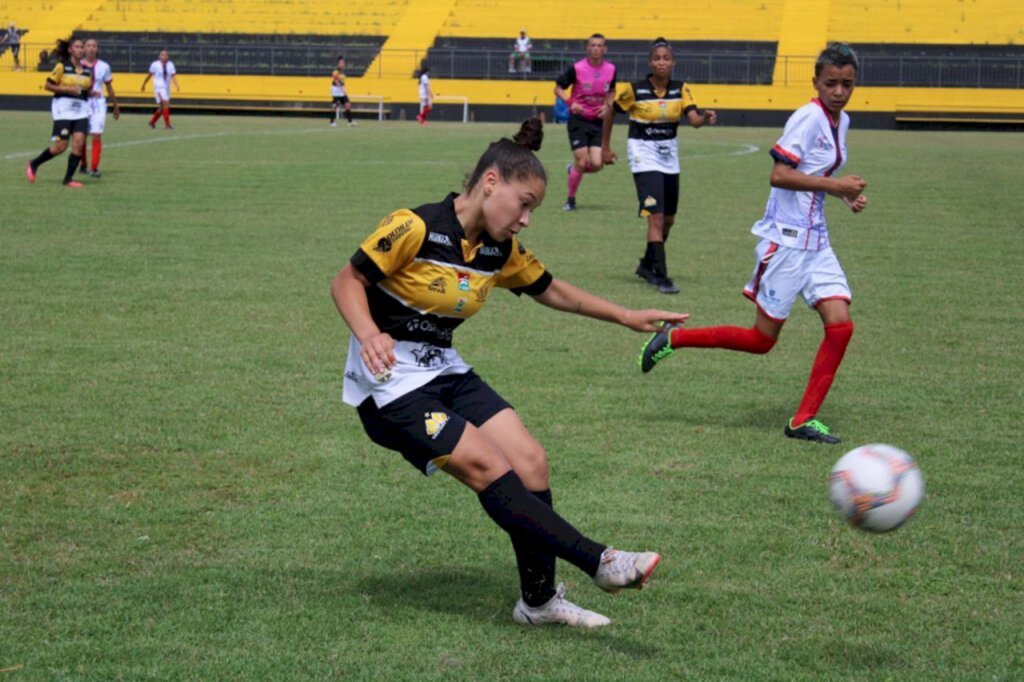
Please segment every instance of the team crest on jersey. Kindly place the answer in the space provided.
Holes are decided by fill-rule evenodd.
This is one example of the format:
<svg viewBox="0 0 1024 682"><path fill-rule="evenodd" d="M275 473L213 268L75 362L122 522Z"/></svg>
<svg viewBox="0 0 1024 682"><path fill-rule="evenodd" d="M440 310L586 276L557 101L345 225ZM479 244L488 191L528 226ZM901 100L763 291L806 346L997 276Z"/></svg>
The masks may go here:
<svg viewBox="0 0 1024 682"><path fill-rule="evenodd" d="M428 290L434 292L442 294L446 294L447 285L446 280L442 277L438 277L431 282L428 286Z"/></svg>
<svg viewBox="0 0 1024 682"><path fill-rule="evenodd" d="M425 426L426 434L433 440L437 438L443 430L449 419L448 414L441 412L427 412L425 415Z"/></svg>
<svg viewBox="0 0 1024 682"><path fill-rule="evenodd" d="M460 297L457 301L456 305L451 311L458 314L463 312L464 307L468 300L464 297Z"/></svg>
<svg viewBox="0 0 1024 682"><path fill-rule="evenodd" d="M477 303L483 303L487 300L489 293L493 286L492 284L486 284L478 290L473 292L476 298Z"/></svg>
<svg viewBox="0 0 1024 682"><path fill-rule="evenodd" d="M467 273L457 273L458 284L457 287L459 291L468 292L470 291L470 275Z"/></svg>

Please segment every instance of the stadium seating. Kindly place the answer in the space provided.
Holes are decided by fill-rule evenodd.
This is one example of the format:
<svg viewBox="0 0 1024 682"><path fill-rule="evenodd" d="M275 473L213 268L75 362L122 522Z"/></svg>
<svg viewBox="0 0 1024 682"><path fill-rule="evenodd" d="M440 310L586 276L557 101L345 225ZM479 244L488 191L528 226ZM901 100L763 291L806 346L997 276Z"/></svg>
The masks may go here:
<svg viewBox="0 0 1024 682"><path fill-rule="evenodd" d="M1024 14L1020 0L846 0L832 3L828 24L829 39L861 43L969 44L992 45L1021 44L1024 40Z"/></svg>

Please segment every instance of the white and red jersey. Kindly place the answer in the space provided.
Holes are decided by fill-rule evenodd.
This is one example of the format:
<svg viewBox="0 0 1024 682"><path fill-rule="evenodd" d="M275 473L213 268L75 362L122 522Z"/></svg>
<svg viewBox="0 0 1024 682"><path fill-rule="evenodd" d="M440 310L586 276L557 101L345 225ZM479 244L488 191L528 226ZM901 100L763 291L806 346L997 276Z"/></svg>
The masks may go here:
<svg viewBox="0 0 1024 682"><path fill-rule="evenodd" d="M588 59L584 58L569 67L565 73L555 81L563 89L571 87L571 92L567 103L571 108L573 104L578 102L582 108L581 117L590 120L598 120L598 110L605 104L609 93L614 93L616 85L616 67L608 61L603 61L596 67L590 64Z"/></svg>
<svg viewBox="0 0 1024 682"><path fill-rule="evenodd" d="M98 59L92 64L93 74L93 84L89 95L94 98L105 98L105 85L113 80L112 70L109 64L103 60Z"/></svg>
<svg viewBox="0 0 1024 682"><path fill-rule="evenodd" d="M782 136L769 152L775 160L786 164L807 175L822 177L829 177L841 170L847 160L846 140L850 118L844 111L836 122L816 97L792 114L787 122ZM830 246L824 211L826 193L772 188L763 217L751 229L751 233L786 247L807 250L822 250Z"/></svg>
<svg viewBox="0 0 1024 682"><path fill-rule="evenodd" d="M176 74L176 69L172 61L168 61L164 63L159 60L155 60L150 66L148 72L152 76L153 80L154 90L166 92L169 88L171 77Z"/></svg>

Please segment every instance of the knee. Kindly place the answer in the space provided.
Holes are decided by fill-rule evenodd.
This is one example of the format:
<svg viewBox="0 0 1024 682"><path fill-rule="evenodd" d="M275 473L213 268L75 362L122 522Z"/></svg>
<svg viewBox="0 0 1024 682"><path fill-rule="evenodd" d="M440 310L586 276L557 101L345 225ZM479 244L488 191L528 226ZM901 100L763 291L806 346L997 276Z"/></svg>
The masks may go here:
<svg viewBox="0 0 1024 682"><path fill-rule="evenodd" d="M535 442L518 455L518 473L529 489L542 490L549 488L549 466L546 451L540 444Z"/></svg>
<svg viewBox="0 0 1024 682"><path fill-rule="evenodd" d="M753 341L750 347L750 352L757 354L766 354L773 348L778 339L765 333L755 327L752 331Z"/></svg>
<svg viewBox="0 0 1024 682"><path fill-rule="evenodd" d="M597 160L591 159L589 162L590 172L598 172L603 168L604 164L602 160Z"/></svg>

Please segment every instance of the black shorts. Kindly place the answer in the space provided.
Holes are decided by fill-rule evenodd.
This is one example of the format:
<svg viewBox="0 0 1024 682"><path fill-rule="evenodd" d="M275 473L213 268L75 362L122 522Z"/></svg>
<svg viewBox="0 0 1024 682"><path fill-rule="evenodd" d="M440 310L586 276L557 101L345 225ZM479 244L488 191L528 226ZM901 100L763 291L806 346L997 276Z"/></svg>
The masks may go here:
<svg viewBox="0 0 1024 682"><path fill-rule="evenodd" d="M590 147L596 147L600 148L602 145L602 129L603 123L601 119L595 120L585 119L574 114L570 114L567 126L570 144L573 150Z"/></svg>
<svg viewBox="0 0 1024 682"><path fill-rule="evenodd" d="M345 105L349 103L349 99L346 94L341 96L334 96L331 104L340 105Z"/></svg>
<svg viewBox="0 0 1024 682"><path fill-rule="evenodd" d="M13 58L16 59L18 58L20 51L20 43L18 44L14 44L10 46Z"/></svg>
<svg viewBox="0 0 1024 682"><path fill-rule="evenodd" d="M376 444L401 453L405 459L427 476L443 466L461 438L468 422L478 427L503 410L512 407L474 372L442 376L379 409L370 397L357 407L365 432Z"/></svg>
<svg viewBox="0 0 1024 682"><path fill-rule="evenodd" d="M679 194L679 175L652 171L633 173L639 205L638 214L642 218L652 214L661 214L673 216L677 213Z"/></svg>
<svg viewBox="0 0 1024 682"><path fill-rule="evenodd" d="M88 134L89 130L89 118L66 120L54 120L51 141L63 140L68 140L72 134L77 133Z"/></svg>

